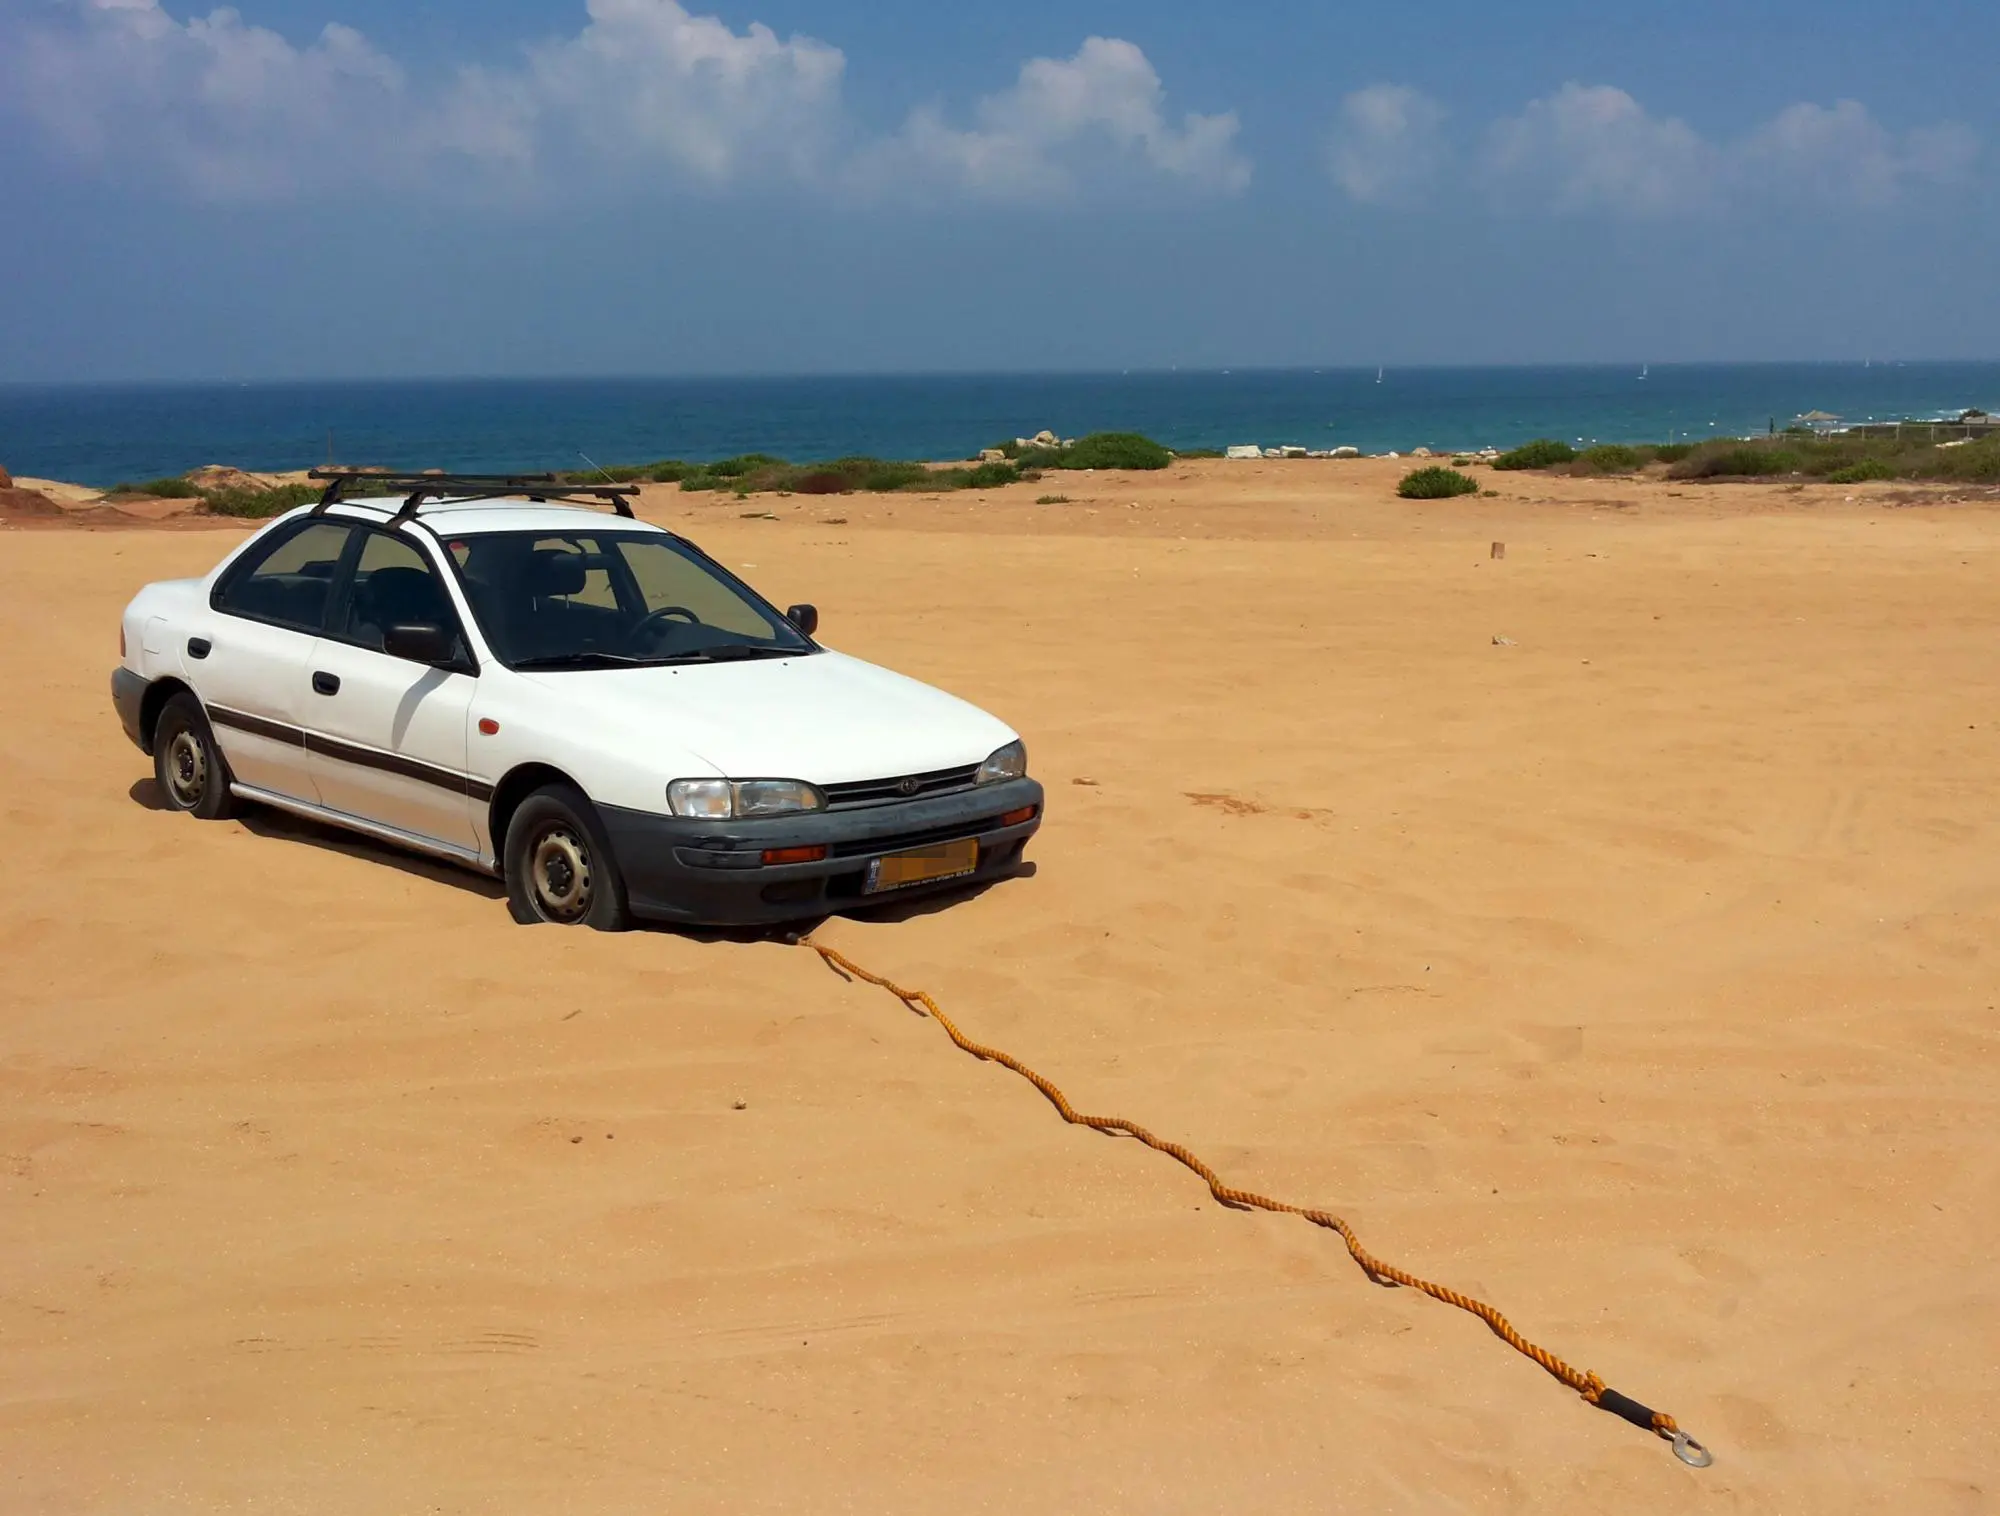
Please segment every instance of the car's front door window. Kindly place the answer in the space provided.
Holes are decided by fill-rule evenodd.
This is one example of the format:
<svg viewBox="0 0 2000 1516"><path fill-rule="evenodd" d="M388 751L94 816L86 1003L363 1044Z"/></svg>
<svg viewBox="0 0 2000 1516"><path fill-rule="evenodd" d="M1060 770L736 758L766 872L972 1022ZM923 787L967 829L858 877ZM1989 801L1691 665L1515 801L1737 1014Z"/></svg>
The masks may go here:
<svg viewBox="0 0 2000 1516"><path fill-rule="evenodd" d="M350 589L335 635L344 641L379 653L384 650L384 635L390 627L400 625L437 625L456 633L460 625L441 576L410 540L383 531L369 530L356 560ZM463 656L462 637L458 653Z"/></svg>

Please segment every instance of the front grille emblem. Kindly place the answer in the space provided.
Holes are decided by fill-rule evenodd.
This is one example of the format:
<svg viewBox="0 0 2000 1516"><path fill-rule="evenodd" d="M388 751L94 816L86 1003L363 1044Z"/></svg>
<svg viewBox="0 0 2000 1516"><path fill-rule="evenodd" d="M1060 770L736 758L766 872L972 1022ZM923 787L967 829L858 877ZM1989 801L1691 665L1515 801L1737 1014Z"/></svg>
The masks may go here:
<svg viewBox="0 0 2000 1516"><path fill-rule="evenodd" d="M896 786L898 793L906 797L916 795L922 786L918 778L907 778L900 781Z"/></svg>

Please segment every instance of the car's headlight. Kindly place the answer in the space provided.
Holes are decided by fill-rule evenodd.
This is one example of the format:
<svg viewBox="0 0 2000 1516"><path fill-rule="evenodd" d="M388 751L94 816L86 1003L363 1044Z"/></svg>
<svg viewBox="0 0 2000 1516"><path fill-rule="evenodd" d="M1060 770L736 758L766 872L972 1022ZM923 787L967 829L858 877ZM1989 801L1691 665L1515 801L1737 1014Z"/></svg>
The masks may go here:
<svg viewBox="0 0 2000 1516"><path fill-rule="evenodd" d="M720 779L676 780L667 787L670 806L676 817L711 820L746 819L820 811L826 808L825 796L815 786L800 781L784 780L731 781Z"/></svg>
<svg viewBox="0 0 2000 1516"><path fill-rule="evenodd" d="M1027 773L1027 751L1023 742L1017 740L1000 748L990 755L979 768L976 778L976 784L985 785L1023 778Z"/></svg>

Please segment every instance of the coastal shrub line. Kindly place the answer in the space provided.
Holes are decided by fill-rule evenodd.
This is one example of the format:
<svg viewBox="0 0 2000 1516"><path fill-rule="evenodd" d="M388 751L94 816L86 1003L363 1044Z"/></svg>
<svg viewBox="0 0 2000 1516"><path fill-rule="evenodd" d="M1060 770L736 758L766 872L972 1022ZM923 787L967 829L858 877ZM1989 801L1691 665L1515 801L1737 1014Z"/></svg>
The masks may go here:
<svg viewBox="0 0 2000 1516"><path fill-rule="evenodd" d="M2000 483L2000 436L1944 445L1885 437L1809 437L1783 435L1773 438L1722 441L1699 445L1669 469L1669 478L1692 480L1794 476L1841 484L1886 480Z"/></svg>
<svg viewBox="0 0 2000 1516"><path fill-rule="evenodd" d="M323 488L312 484L284 484L265 489L216 489L203 492L204 510L209 514L246 519L265 519L319 499Z"/></svg>
<svg viewBox="0 0 2000 1516"><path fill-rule="evenodd" d="M1097 469L1164 469L1176 456L1153 440L1131 433L1097 433L1058 447L1025 447L1011 441L996 449L1005 459L937 469L919 462L853 456L798 465L768 454L752 453L706 463L671 460L567 473L561 477L568 483L652 481L677 484L685 492L780 493L815 495L912 492L937 493L968 489L989 489L1023 481L1034 482L1046 471Z"/></svg>
<svg viewBox="0 0 2000 1516"><path fill-rule="evenodd" d="M1568 444L1555 439L1542 438L1534 440L1503 454L1494 460L1492 465L1496 470L1510 471L1542 469L1574 461L1578 455L1575 449Z"/></svg>
<svg viewBox="0 0 2000 1516"><path fill-rule="evenodd" d="M1497 458L1492 467L1504 470L1554 470L1578 476L1633 474L1653 465L1664 465L1667 478L1689 481L1797 477L1842 484L1895 479L2000 483L2000 436L1940 444L1924 440L1876 436L1822 436L1800 427L1764 437L1708 439L1702 442L1655 445L1600 444L1581 453L1554 439L1538 439Z"/></svg>
<svg viewBox="0 0 2000 1516"><path fill-rule="evenodd" d="M264 488L228 488L200 485L185 477L171 477L136 483L119 483L108 494L180 500L198 500L203 513L246 519L265 519L319 498L320 486L309 484L287 484Z"/></svg>
<svg viewBox="0 0 2000 1516"><path fill-rule="evenodd" d="M1479 493L1480 486L1474 479L1452 468L1441 466L1429 466L1404 475L1398 486L1397 495L1407 499L1439 499Z"/></svg>

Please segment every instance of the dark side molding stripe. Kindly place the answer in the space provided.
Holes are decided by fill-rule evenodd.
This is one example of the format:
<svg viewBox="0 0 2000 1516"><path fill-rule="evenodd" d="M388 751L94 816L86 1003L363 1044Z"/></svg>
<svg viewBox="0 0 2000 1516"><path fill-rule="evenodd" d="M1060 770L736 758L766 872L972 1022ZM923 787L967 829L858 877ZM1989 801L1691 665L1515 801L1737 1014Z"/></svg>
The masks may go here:
<svg viewBox="0 0 2000 1516"><path fill-rule="evenodd" d="M325 757L381 771L458 793L478 802L490 802L495 786L481 779L400 755L354 745L325 735L219 706L209 706L206 711L212 724L241 731Z"/></svg>

